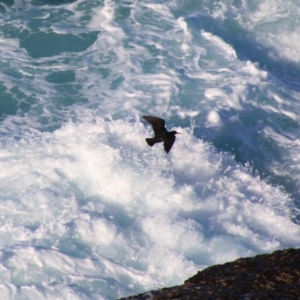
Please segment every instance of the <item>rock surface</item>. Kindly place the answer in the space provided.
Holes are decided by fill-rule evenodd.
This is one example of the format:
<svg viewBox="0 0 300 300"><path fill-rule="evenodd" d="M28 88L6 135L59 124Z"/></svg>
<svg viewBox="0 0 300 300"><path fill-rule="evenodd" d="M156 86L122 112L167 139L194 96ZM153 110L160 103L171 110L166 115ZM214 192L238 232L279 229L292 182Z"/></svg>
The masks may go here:
<svg viewBox="0 0 300 300"><path fill-rule="evenodd" d="M247 258L241 258L234 261L219 265L212 266L199 272L194 276L185 281L183 285L166 288L120 299L121 300L147 300L145 299L160 300L176 299L191 300L201 299L208 300L224 300L228 299L251 300L266 299L279 300L300 300L300 249L286 249L276 251L270 254L265 254Z"/></svg>

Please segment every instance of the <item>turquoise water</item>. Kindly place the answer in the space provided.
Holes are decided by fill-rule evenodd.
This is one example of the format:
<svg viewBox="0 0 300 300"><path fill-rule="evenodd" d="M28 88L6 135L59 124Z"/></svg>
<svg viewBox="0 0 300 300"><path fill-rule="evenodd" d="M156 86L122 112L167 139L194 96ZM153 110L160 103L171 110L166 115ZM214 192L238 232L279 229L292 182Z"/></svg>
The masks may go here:
<svg viewBox="0 0 300 300"><path fill-rule="evenodd" d="M163 1L86 1L38 1L9 0L0 2L0 257L0 299L114 299L152 289L179 284L205 267L244 257L300 245L299 209L300 203L300 137L299 15L300 5L295 1L206 1L177 0ZM169 155L165 154L161 145L149 148L144 139L153 135L150 126L142 120L141 115L156 115L166 119L167 128L181 131Z"/></svg>

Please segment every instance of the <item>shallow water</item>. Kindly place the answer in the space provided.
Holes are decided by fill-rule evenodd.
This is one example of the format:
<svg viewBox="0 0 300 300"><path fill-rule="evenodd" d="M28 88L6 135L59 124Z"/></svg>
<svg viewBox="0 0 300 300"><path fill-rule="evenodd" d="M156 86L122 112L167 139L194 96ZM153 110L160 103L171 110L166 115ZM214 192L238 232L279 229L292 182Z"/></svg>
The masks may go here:
<svg viewBox="0 0 300 300"><path fill-rule="evenodd" d="M209 1L85 1L32 1L13 0L0 2L0 195L1 299L114 299L152 289L180 284L186 279L207 266L288 247L300 247L299 206L300 167L299 118L300 112L298 30L300 5L295 1ZM167 128L181 131L169 155L165 154L161 144L149 148L144 139L153 135L150 126L140 117L145 114L161 116L166 119Z"/></svg>

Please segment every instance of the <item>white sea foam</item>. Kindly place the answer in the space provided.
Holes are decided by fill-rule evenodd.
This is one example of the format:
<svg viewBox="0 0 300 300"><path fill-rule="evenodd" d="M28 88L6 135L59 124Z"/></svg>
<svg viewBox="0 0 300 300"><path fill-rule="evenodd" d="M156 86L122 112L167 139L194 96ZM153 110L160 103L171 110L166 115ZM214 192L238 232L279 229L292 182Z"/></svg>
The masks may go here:
<svg viewBox="0 0 300 300"><path fill-rule="evenodd" d="M18 100L17 112L1 119L0 162L0 244L1 272L0 299L114 299L154 288L178 284L204 267L242 257L289 247L300 247L300 230L293 217L299 212L295 205L297 196L293 196L288 184L282 187L255 175L260 164L243 165L221 148L235 138L234 150L247 153L255 147L256 155L267 154L271 159L264 171L300 186L298 116L300 112L299 92L277 82L270 70L254 60L241 58L235 39L225 39L233 32L234 38L247 40L244 30L263 40L267 46L279 49L281 44L274 46L271 38L275 31L279 17L270 13L270 1L231 3L214 4L212 10L207 3L198 2L201 11L192 12L200 21L196 22L177 9L189 4L170 1L164 4L151 1L105 1L98 4L82 0L54 5L35 5L30 2L17 1L0 25L9 24L11 31L29 35L35 31L76 34L98 31L97 37L86 50L79 52L63 52L51 57L32 58L20 44L19 37L0 37L0 79L8 99ZM152 135L152 129L140 118L144 114L156 114L167 118L168 129L174 128L181 132L169 154L165 154L161 143L149 148L144 138ZM67 83L51 82L49 76L69 71L74 78ZM277 1L273 9L284 19L293 5ZM30 109L22 111L22 103L32 96L36 101ZM297 47L289 43L291 54L282 54L295 60ZM211 31L200 22L205 14L210 19ZM295 29L290 35L297 41L297 33ZM225 141L214 139L218 133Z"/></svg>
<svg viewBox="0 0 300 300"><path fill-rule="evenodd" d="M88 294L80 297L87 299L98 293L111 299L135 291L161 286L176 284L205 266L256 253L270 251L280 248L299 246L300 228L290 221L292 204L291 199L281 191L252 176L247 169L238 165L227 154L217 154L211 146L193 137L190 131L180 128L181 134L168 157L159 144L151 148L142 140L150 133L138 119L134 123L123 121L106 121L97 118L94 123L68 124L53 133L37 134L1 145L1 193L3 217L1 223L3 270L15 285L23 286L43 282L44 290L39 298L47 298L50 291L57 293L62 285L73 284L79 288L82 283L89 285ZM7 295L8 289L4 288L1 295ZM71 299L71 294L64 299ZM109 288L113 279L113 287Z"/></svg>
<svg viewBox="0 0 300 300"><path fill-rule="evenodd" d="M204 38L212 42L216 45L217 45L220 50L221 50L224 55L225 52L225 57L228 58L237 58L235 50L231 46L226 43L221 39L219 37L215 36L210 33L202 31L204 32L201 33Z"/></svg>

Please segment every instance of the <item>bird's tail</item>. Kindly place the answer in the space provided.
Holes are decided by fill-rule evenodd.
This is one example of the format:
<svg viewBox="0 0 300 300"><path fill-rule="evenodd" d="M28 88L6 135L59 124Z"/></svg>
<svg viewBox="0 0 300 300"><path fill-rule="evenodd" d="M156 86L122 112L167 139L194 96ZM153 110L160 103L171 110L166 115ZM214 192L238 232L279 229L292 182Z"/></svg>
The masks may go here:
<svg viewBox="0 0 300 300"><path fill-rule="evenodd" d="M154 138L147 138L145 139L148 145L152 147L156 142Z"/></svg>

